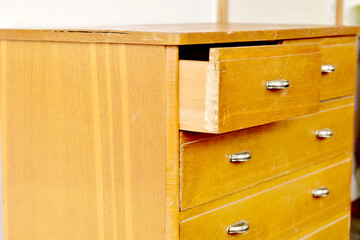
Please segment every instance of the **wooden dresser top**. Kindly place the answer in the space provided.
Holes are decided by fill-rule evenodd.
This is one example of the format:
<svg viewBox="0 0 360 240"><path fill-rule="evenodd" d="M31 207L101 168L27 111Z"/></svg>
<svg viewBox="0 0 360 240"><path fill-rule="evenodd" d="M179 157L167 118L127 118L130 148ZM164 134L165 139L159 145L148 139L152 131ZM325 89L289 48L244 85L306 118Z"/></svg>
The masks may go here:
<svg viewBox="0 0 360 240"><path fill-rule="evenodd" d="M144 44L167 45L184 45L195 44L237 42L279 40L288 39L305 38L322 37L346 35L355 35L360 33L360 26L313 25L296 25L274 24L236 24L184 24L162 25L124 26L119 26L95 28L67 29L0 29L0 39L15 40L63 41L66 42L92 42L115 43L131 43Z"/></svg>

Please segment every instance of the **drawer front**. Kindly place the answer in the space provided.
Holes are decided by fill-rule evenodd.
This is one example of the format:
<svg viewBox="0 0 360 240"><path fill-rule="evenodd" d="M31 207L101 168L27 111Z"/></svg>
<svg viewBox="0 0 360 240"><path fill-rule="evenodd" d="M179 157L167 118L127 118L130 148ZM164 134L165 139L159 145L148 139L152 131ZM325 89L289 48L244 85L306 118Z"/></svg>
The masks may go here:
<svg viewBox="0 0 360 240"><path fill-rule="evenodd" d="M353 143L353 118L354 114L353 97L322 103L320 112L315 114L260 126L218 136L201 139L198 134L189 132L181 132L181 178L181 208L184 210L222 197L259 183L288 173L304 167L346 152L350 155ZM229 161L230 155L242 152L251 152L251 158L233 162ZM330 128L334 134L329 138L318 138L315 131ZM247 156L239 154L233 156ZM346 104L341 106L338 104Z"/></svg>
<svg viewBox="0 0 360 240"><path fill-rule="evenodd" d="M350 217L348 213L347 214L337 218L330 217L320 224L314 224L317 228L311 227L287 239L290 240L345 240L349 240L350 236L349 237L350 227Z"/></svg>
<svg viewBox="0 0 360 240"><path fill-rule="evenodd" d="M184 130L213 133L222 133L232 131L311 113L318 112L319 96L319 89L321 57L319 44L301 44L297 45L286 45L233 48L221 48L211 49L209 62L181 60L179 73L180 85L180 128Z"/></svg>
<svg viewBox="0 0 360 240"><path fill-rule="evenodd" d="M324 220L328 217L342 211L348 211L350 207L350 175L351 159L335 163L326 167L287 181L261 192L256 192L242 199L185 220L180 223L180 239L186 240L191 239L259 239L283 239L307 228L314 224ZM228 227L232 226L231 230L236 231L233 225L245 221L248 223L249 228L246 232L246 224L241 227L245 232L231 235L227 231ZM322 197L313 197L314 191L321 187L326 188L330 191L329 195Z"/></svg>
<svg viewBox="0 0 360 240"><path fill-rule="evenodd" d="M355 90L356 70L357 48L357 37L344 37L324 38L304 40L289 40L284 43L321 43L322 63L322 73L320 85L320 100L325 100L354 94Z"/></svg>

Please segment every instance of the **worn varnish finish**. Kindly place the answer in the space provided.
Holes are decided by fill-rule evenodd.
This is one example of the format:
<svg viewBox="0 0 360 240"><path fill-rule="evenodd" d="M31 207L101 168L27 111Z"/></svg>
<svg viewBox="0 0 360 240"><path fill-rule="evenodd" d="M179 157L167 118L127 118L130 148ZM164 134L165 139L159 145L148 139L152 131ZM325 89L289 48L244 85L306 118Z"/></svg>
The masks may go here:
<svg viewBox="0 0 360 240"><path fill-rule="evenodd" d="M176 190L172 185L166 186L166 178L173 179L176 174L166 162L166 158L176 163L177 149L176 125L165 125L177 116L173 109L176 105L176 48L167 50L162 46L151 46L95 44L1 41L0 51L1 97L1 128L5 235L8 240L33 239L60 239L164 239L165 226L169 225L169 230L174 228L172 219L178 216L171 210L165 212L165 205L173 210L173 195ZM171 72L165 76L166 68ZM171 196L165 198L167 191Z"/></svg>
<svg viewBox="0 0 360 240"><path fill-rule="evenodd" d="M342 159L325 167L304 174L300 177L285 181L278 185L261 192L253 192L244 198L222 206L181 222L181 239L282 239L304 229L311 226L313 222L321 221L339 212L349 210L350 184L350 179L349 174L351 165L351 161ZM232 236L227 234L226 230L229 225L239 222L244 219L250 223L250 228L249 232ZM313 198L311 193L313 189L323 186L328 187L331 192L329 196L322 198ZM335 178L332 176L347 176L340 178Z"/></svg>
<svg viewBox="0 0 360 240"><path fill-rule="evenodd" d="M355 94L356 65L357 53L357 37L334 37L332 38L320 38L301 40L291 40L283 42L286 44L311 43L317 43L321 44L322 62L323 65L330 65L335 66L335 72L327 73L322 73L320 84L320 100L334 99L343 96Z"/></svg>
<svg viewBox="0 0 360 240"><path fill-rule="evenodd" d="M318 44L285 45L242 47L210 49L210 61L206 63L198 61L181 60L179 72L180 90L180 129L199 132L220 133L232 131L311 113L318 112L319 96L319 88L321 61L320 49ZM290 81L290 89L276 90L266 90L266 82L283 79Z"/></svg>
<svg viewBox="0 0 360 240"><path fill-rule="evenodd" d="M353 141L354 97L339 100L336 107L325 102L321 104L322 111L315 114L256 127L208 138L196 140L198 134L190 132L181 132L181 142L186 142L188 138L193 138L190 142L181 144L181 206L183 210L231 194L240 190L299 169L344 153L351 157L352 155ZM230 154L237 153L242 151L250 151L252 155L251 161L238 163L229 163ZM328 128L334 131L334 137L327 139L316 138L315 131L324 128ZM345 101L349 101L348 105L343 105Z"/></svg>
<svg viewBox="0 0 360 240"><path fill-rule="evenodd" d="M345 35L354 35L360 32L360 27L356 26L336 26L314 25L269 24L223 23L218 24L214 23L204 23L202 24L180 24L158 25L128 26L110 26L101 28L75 29L43 29L33 30L11 29L0 29L0 39L17 40L24 40L80 42L96 42L119 43L132 43L162 45L178 45L199 44L218 43L239 42L277 40L307 38L334 36Z"/></svg>

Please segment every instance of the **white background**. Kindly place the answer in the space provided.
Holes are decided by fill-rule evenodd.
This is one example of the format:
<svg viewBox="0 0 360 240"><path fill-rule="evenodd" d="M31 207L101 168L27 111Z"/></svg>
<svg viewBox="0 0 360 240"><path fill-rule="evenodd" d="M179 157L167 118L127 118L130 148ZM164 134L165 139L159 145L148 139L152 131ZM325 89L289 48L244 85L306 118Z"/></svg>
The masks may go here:
<svg viewBox="0 0 360 240"><path fill-rule="evenodd" d="M34 0L30 1L26 0L0 0L0 28L29 28L64 27L107 26L138 24L160 24L169 23L216 22L216 8L217 0L95 0ZM334 8L335 0L229 0L229 18L230 22L262 22L285 23L328 24L333 24L335 20ZM345 0L344 5L344 24L353 24L359 22L356 16L356 6L360 4L360 0Z"/></svg>

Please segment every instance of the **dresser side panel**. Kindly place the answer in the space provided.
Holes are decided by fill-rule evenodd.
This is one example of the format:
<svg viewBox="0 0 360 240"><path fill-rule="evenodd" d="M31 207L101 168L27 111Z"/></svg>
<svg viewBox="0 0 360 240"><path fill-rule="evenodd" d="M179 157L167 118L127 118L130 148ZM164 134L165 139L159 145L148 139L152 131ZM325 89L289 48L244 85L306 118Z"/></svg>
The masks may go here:
<svg viewBox="0 0 360 240"><path fill-rule="evenodd" d="M1 135L3 168L5 239L20 240L43 240L84 239L88 240L151 239L164 239L165 226L166 130L165 46L110 44L15 41L0 41L1 117Z"/></svg>

